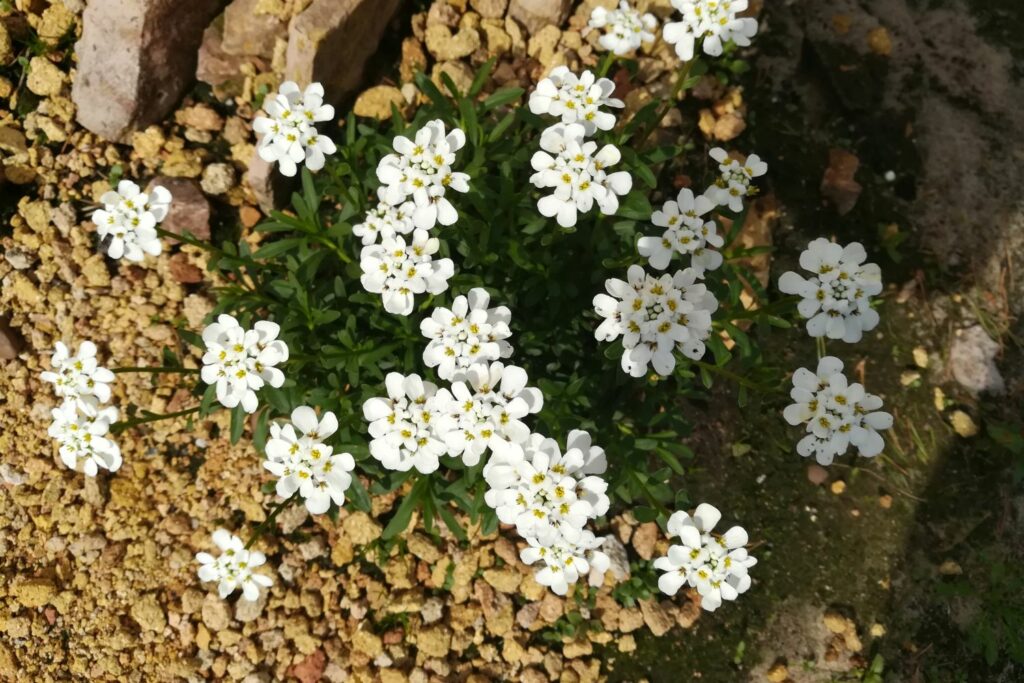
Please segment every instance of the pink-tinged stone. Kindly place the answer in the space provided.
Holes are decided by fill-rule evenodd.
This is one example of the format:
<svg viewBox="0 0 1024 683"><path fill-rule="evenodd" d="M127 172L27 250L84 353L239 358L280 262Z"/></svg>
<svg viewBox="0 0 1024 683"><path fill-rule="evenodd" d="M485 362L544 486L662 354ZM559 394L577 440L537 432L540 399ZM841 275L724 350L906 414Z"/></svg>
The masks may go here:
<svg viewBox="0 0 1024 683"><path fill-rule="evenodd" d="M223 48L223 37L224 19L223 15L213 21L204 31L201 44L198 53L196 72L196 79L212 86L222 86L227 83L234 81L241 83L244 78L242 71L242 65L247 61L244 57L228 54Z"/></svg>
<svg viewBox="0 0 1024 683"><path fill-rule="evenodd" d="M196 181L182 178L159 176L153 179L147 187L147 191L154 186L162 185L171 193L172 199L167 215L159 227L178 235L188 232L198 239L209 240L211 236L210 225L211 206Z"/></svg>
<svg viewBox="0 0 1024 683"><path fill-rule="evenodd" d="M110 140L121 140L130 132L160 121L174 108L194 78L197 54L204 30L220 10L223 0L190 0L185 8L178 0L91 0L86 6L82 19L82 36L74 48L78 58L77 72L72 89L72 98L76 106L78 122L91 131Z"/></svg>

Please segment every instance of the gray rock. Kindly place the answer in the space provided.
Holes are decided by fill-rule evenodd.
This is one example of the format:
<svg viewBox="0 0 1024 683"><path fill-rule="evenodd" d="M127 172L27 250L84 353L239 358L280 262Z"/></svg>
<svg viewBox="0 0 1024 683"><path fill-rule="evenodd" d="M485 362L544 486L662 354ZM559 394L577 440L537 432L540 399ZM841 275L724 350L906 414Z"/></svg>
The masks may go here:
<svg viewBox="0 0 1024 683"><path fill-rule="evenodd" d="M221 8L221 0L192 0L185 9L176 0L92 0L86 6L82 19L82 36L75 46L78 62L72 92L79 123L91 131L108 139L120 140L132 131L160 121L174 108L194 78L198 50L204 30Z"/></svg>
<svg viewBox="0 0 1024 683"><path fill-rule="evenodd" d="M990 338L986 331L979 324L962 331L954 338L950 348L949 361L951 371L957 382L973 393L978 394L985 392L1000 394L1005 391L1005 383L994 360L1000 349L999 344Z"/></svg>
<svg viewBox="0 0 1024 683"><path fill-rule="evenodd" d="M251 601L241 598L234 604L234 617L238 622L247 623L253 621L261 615L268 601L268 590L261 590L257 600Z"/></svg>
<svg viewBox="0 0 1024 683"><path fill-rule="evenodd" d="M523 25L531 35L536 33L548 25L560 27L567 18L572 4L571 0L511 0L508 10L508 17L514 19Z"/></svg>

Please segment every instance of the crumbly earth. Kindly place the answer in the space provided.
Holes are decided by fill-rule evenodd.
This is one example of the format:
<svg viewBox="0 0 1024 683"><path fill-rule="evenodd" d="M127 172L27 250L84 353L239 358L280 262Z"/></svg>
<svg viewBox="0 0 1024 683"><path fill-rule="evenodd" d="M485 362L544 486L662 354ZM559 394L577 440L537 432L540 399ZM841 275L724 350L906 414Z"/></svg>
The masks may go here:
<svg viewBox="0 0 1024 683"><path fill-rule="evenodd" d="M786 270L807 238L824 234L865 241L891 281L876 345L858 347L847 363L892 405L898 418L890 449L876 461L842 463L824 472L798 460L774 399L740 412L727 391L717 390L709 406L688 406L704 418L691 440L698 457L685 485L694 500L719 500L752 532L761 563L744 601L707 617L687 598L621 607L605 588L580 615L601 628L562 638L577 603L550 595L518 560L514 536L474 536L468 545L413 525L386 557L378 539L395 497L375 499L373 515L343 512L337 524L290 510L277 519L278 533L259 542L278 570L276 585L260 602L222 601L196 578L193 558L219 525L242 532L262 522L274 498L259 491L266 477L250 444L228 444L225 419L157 422L119 436L125 462L120 472L91 479L64 469L44 431L56 399L38 377L56 340L95 340L108 366L157 365L163 348L183 349L174 324L197 330L215 303L201 254L179 244L141 265L113 262L98 253L87 212L115 175L146 180L157 175L196 182L210 208L209 230L215 238L246 237L262 214L242 178L253 155L252 106L261 86L277 83L276 63L248 74L237 92L198 88L165 123L136 133L127 145L108 143L76 126L69 92L74 73L72 46L83 2L18 2L0 9L1 95L10 108L0 112L0 342L18 347L0 369L0 680L29 681L530 681L867 681L879 662L891 681L914 680L921 672L960 671L961 680L1019 680L1020 667L962 668L960 635L989 604L971 593L947 604L932 591L964 574L976 583L988 576L981 549L1021 558L1024 501L991 435L994 424L1020 430L1020 248L1019 146L1003 142L1018 133L1020 89L1002 36L983 32L993 15L952 5L922 11L912 3L781 3L767 9L748 90L707 79L698 84L699 118L664 122L695 126L707 138L759 151L771 163L781 225L772 236ZM490 86L529 85L554 65L597 63L584 18L600 0L585 0L562 29L548 26L531 36L516 24L485 16L504 0L440 0L403 19L403 41L377 82L353 103L359 116L390 117L391 102L408 112L419 95L408 87L417 68L466 84L486 58L500 57ZM1007 392L996 400L975 396L955 380L972 374L950 351L961 330L979 327L997 341ZM191 406L195 398L174 376L118 375L114 403L165 413ZM640 61L640 86L624 95L631 110L669 91L673 60L663 46ZM632 559L665 550L659 530L619 515L610 529ZM812 362L813 350L796 331L769 353L784 368ZM668 1L637 2L665 17ZM20 39L27 27L40 39L32 50Z"/></svg>

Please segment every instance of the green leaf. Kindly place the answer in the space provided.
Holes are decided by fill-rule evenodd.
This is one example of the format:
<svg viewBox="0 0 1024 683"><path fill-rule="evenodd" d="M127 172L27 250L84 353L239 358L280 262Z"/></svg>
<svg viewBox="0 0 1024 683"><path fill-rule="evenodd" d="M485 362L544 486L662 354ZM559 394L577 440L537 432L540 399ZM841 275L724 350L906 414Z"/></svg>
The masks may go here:
<svg viewBox="0 0 1024 683"><path fill-rule="evenodd" d="M413 513L418 506L429 486L429 479L422 475L401 503L398 509L385 528L382 535L385 540L389 540L407 528Z"/></svg>
<svg viewBox="0 0 1024 683"><path fill-rule="evenodd" d="M525 92L524 89L516 87L509 87L497 90L491 95L485 99L481 106L482 112L487 112L504 105L520 100Z"/></svg>
<svg viewBox="0 0 1024 683"><path fill-rule="evenodd" d="M231 411L230 434L230 440L232 444L237 443L240 439L244 430L247 419L247 415L240 403Z"/></svg>

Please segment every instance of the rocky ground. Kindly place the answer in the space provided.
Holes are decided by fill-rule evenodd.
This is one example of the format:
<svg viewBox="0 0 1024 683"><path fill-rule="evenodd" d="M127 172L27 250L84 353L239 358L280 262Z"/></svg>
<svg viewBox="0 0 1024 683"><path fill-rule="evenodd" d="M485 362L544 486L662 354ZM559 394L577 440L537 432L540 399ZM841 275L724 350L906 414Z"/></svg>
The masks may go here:
<svg viewBox="0 0 1024 683"><path fill-rule="evenodd" d="M262 97L284 77L318 74L318 56L351 59L329 36L308 47L309 25L333 26L327 0L234 0L220 16L216 1L193 28L195 49L183 58L191 72L165 111L96 95L88 86L108 64L73 45L103 45L87 31L105 3L19 1L0 6L0 218L0 679L23 681L110 680L374 681L523 680L867 680L879 657L891 680L954 680L956 636L987 603L967 594L950 609L932 588L986 571L982 549L1020 558L1024 505L992 426L1020 431L1021 270L1020 119L1019 49L997 3L977 8L897 2L767 3L753 71L736 86L699 85L692 120L676 116L665 125L756 150L769 160L780 223L772 236L784 267L810 235L866 241L891 281L879 336L857 367L899 412L891 451L875 462L821 472L796 458L772 402L761 419L737 412L729 395L692 408L707 416L693 444L709 456L686 482L692 496L731 497L738 520L760 527L758 581L737 609L702 618L692 601L649 601L624 609L604 592L590 609L552 595L533 582L508 538L483 538L468 545L416 532L387 557L377 539L392 499L375 500L374 516L344 513L338 525L294 511L281 517L279 538L262 544L281 572L275 589L257 604L224 603L197 583L193 558L219 524L238 529L265 518L262 469L251 445L229 446L224 421L160 423L122 436L125 465L116 475L92 480L65 470L44 430L55 398L38 377L56 340L95 339L110 366L157 365L163 346L180 347L176 323L196 330L215 302L200 253L179 244L139 267L99 255L88 216L92 204L119 176L158 181L171 188L177 203L166 227L216 239L246 238L281 190L254 159L251 120ZM584 18L598 1L438 0L432 3L376 3L379 19L359 25L385 36L359 87L347 73L337 87L358 116L389 118L392 104L408 114L419 98L411 79L417 69L465 85L484 60L498 58L491 86L530 85L556 63L593 66L598 59ZM170 380L120 374L114 401L161 412L187 407L190 396ZM668 92L672 63L663 46L640 61L640 85L624 95L631 109ZM656 527L619 516L611 523L622 555L650 558L663 542ZM960 680L1018 680L1019 667L964 668ZM782 344L773 357L788 368L799 361ZM664 16L668 1L637 2ZM138 2L161 16L168 4Z"/></svg>

